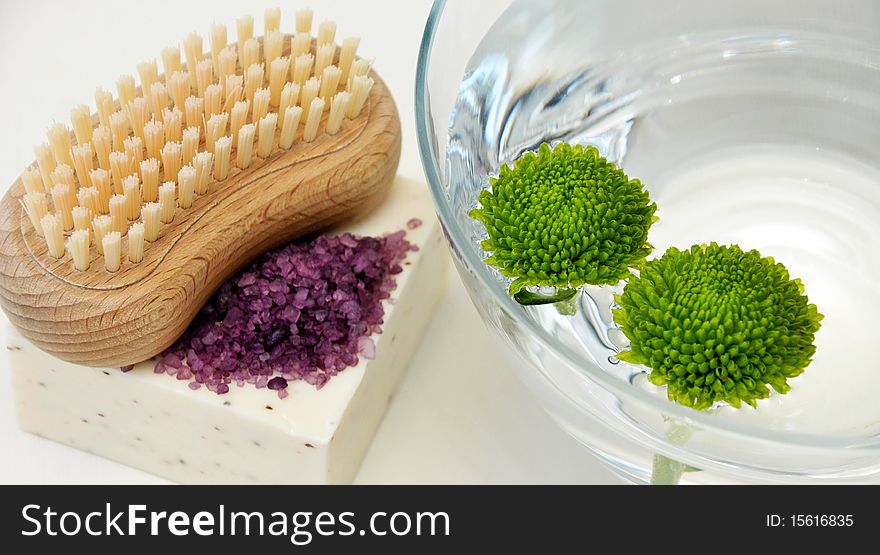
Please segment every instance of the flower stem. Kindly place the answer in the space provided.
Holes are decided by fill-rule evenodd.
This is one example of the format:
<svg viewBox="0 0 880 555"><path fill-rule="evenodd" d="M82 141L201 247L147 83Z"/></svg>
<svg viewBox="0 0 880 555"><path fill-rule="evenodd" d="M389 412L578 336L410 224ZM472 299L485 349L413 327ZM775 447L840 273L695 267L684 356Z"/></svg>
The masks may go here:
<svg viewBox="0 0 880 555"><path fill-rule="evenodd" d="M549 295L544 295L531 292L525 289L521 290L514 295L514 299L519 303L526 306L533 305L554 304L560 302L567 301L573 298L577 294L577 289L573 288L568 288L564 289L559 289L555 294Z"/></svg>
<svg viewBox="0 0 880 555"><path fill-rule="evenodd" d="M684 468L684 464L669 458L663 455L656 454L653 456L652 471L650 485L677 485L681 478Z"/></svg>
<svg viewBox="0 0 880 555"><path fill-rule="evenodd" d="M699 471L699 469L691 467L680 462L660 454L654 454L652 465L651 485L676 485L679 483L683 473L691 471ZM670 420L670 425L666 435L666 440L674 445L681 446L690 438L691 430L687 425L674 420Z"/></svg>

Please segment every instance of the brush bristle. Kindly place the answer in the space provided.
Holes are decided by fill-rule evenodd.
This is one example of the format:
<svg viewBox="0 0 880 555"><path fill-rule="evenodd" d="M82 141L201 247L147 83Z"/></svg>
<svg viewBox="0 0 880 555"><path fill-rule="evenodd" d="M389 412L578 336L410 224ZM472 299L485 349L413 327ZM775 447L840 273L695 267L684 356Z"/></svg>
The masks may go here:
<svg viewBox="0 0 880 555"><path fill-rule="evenodd" d="M120 76L116 82L117 92L121 107L124 108L136 97L136 87L134 78L130 75L126 74Z"/></svg>
<svg viewBox="0 0 880 555"><path fill-rule="evenodd" d="M88 230L90 226L90 219L91 215L89 210L83 206L75 206L72 211L72 213L74 224L74 230Z"/></svg>
<svg viewBox="0 0 880 555"><path fill-rule="evenodd" d="M41 194L45 192L39 171L31 168L26 168L21 177L25 191L25 193L37 193Z"/></svg>
<svg viewBox="0 0 880 555"><path fill-rule="evenodd" d="M211 26L210 38L212 62L214 72L219 75L220 71L220 54L227 45L227 29L225 25L216 23Z"/></svg>
<svg viewBox="0 0 880 555"><path fill-rule="evenodd" d="M129 261L136 264L141 262L143 260L144 250L144 226L143 222L135 222L129 227L128 236L128 257Z"/></svg>
<svg viewBox="0 0 880 555"><path fill-rule="evenodd" d="M191 207L193 202L195 192L196 170L191 166L187 165L182 167L178 173L178 178L177 180L179 188L178 205L181 209L186 209Z"/></svg>
<svg viewBox="0 0 880 555"><path fill-rule="evenodd" d="M112 228L121 234L126 231L128 223L128 211L127 207L128 203L126 196L121 194L116 194L111 197L109 204L109 210L112 221Z"/></svg>
<svg viewBox="0 0 880 555"><path fill-rule="evenodd" d="M89 247L90 239L88 228L78 229L71 233L68 243L68 248L72 257L74 266L79 271L84 271L88 270L90 263Z"/></svg>
<svg viewBox="0 0 880 555"><path fill-rule="evenodd" d="M92 226L95 239L96 248L99 254L104 255L103 242L103 238L112 231L112 218L108 215L98 215L92 221Z"/></svg>
<svg viewBox="0 0 880 555"><path fill-rule="evenodd" d="M104 235L102 239L104 256L105 269L109 272L113 273L119 270L121 262L121 232L114 230Z"/></svg>
<svg viewBox="0 0 880 555"><path fill-rule="evenodd" d="M163 63L164 76L172 76L181 70L181 51L179 47L170 47L162 50L161 55Z"/></svg>
<svg viewBox="0 0 880 555"><path fill-rule="evenodd" d="M49 255L55 258L60 258L64 256L64 238L62 224L60 218L54 214L46 214L41 220L41 224L44 236L46 239Z"/></svg>
<svg viewBox="0 0 880 555"><path fill-rule="evenodd" d="M36 233L40 236L44 236L41 220L48 212L45 193L41 192L28 192L22 197L21 201L24 209L35 229Z"/></svg>
<svg viewBox="0 0 880 555"><path fill-rule="evenodd" d="M160 221L165 224L171 223L174 219L176 203L175 200L175 191L176 187L174 182L170 181L165 181L159 188Z"/></svg>
<svg viewBox="0 0 880 555"><path fill-rule="evenodd" d="M286 35L281 32L281 9L272 7L264 12L262 39L254 36L254 18L248 15L235 21L236 44L229 44L226 25L212 24L206 52L204 38L192 32L179 45L160 50L162 76L156 58L136 64L137 79L126 73L116 80L117 102L110 92L98 87L94 94L96 118L85 104L71 109L70 126L54 122L47 130L48 142L35 147L36 165L21 174L24 193L19 201L36 233L45 239L49 256L63 259L68 252L75 271L89 270L93 243L106 271L117 272L126 264L138 264L145 258L145 250L162 236L162 226L172 224L177 210L186 210L233 172L248 169L259 159L269 159L275 151L291 150L298 137L304 142L314 141L321 130L324 113L330 110L322 131L333 136L342 130L345 120L359 117L374 81L368 77L370 62L356 57L359 38L347 38L337 47L335 22L323 21L312 37L313 15L311 8L296 11L292 31ZM122 241L127 236L124 258Z"/></svg>
<svg viewBox="0 0 880 555"><path fill-rule="evenodd" d="M279 31L280 27L281 11L279 7L270 7L265 10L264 15L264 36L274 31Z"/></svg>
<svg viewBox="0 0 880 555"><path fill-rule="evenodd" d="M156 202L150 202L142 206L141 215L141 219L144 226L144 235L147 242L154 242L159 239L161 209L161 205Z"/></svg>
<svg viewBox="0 0 880 555"><path fill-rule="evenodd" d="M237 47L238 59L243 59L244 55L244 46L247 41L253 37L254 21L252 16L243 16L237 20L236 24L237 36Z"/></svg>
<svg viewBox="0 0 880 555"><path fill-rule="evenodd" d="M247 169L251 164L253 156L253 144L255 132L255 124L251 123L245 125L239 130L238 143L236 157L236 166L241 169Z"/></svg>

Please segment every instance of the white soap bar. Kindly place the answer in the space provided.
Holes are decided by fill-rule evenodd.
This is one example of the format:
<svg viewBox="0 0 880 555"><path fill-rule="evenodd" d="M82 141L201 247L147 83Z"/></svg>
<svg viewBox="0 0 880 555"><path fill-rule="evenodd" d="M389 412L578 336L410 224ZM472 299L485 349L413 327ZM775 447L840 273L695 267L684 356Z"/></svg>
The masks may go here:
<svg viewBox="0 0 880 555"><path fill-rule="evenodd" d="M357 470L403 372L422 335L445 284L446 253L426 185L397 178L386 201L367 217L333 231L376 236L405 228L406 238L420 250L408 253L390 302L386 301L383 332L374 336L377 357L341 371L319 390L303 381L290 381L288 398L281 400L275 391L231 384L228 394L218 395L204 388L194 391L171 375L153 373L155 363L148 360L126 373L117 368L91 368L61 361L37 349L13 329L7 333L8 351L20 426L26 431L183 483L283 483L314 484L351 482ZM412 217L424 222L413 230L406 227Z"/></svg>

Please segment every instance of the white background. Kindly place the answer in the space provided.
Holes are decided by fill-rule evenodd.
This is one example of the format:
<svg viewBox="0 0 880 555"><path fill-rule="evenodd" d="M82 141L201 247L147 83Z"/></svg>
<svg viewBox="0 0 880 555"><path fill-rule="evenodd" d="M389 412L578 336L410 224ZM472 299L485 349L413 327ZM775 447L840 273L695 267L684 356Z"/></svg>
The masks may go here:
<svg viewBox="0 0 880 555"><path fill-rule="evenodd" d="M452 269L447 293L364 462L357 481L361 483L605 483L618 481L600 463L553 424L493 349L489 336ZM231 41L235 40L235 18L248 13L255 17L255 34L261 35L264 7L280 5L276 1L150 1L112 0L74 1L0 0L0 105L5 113L0 134L0 189L5 189L33 159L33 146L45 140L45 128L54 120L69 122L69 109L82 102L94 108L93 95L96 85L115 92L115 78L124 73L135 75L138 61L159 57L160 48L176 44L194 29L206 38L211 22L226 23ZM424 180L415 135L413 89L417 52L430 4L427 0L315 0L282 4L282 32L292 30L294 10L310 5L315 11L315 23L327 18L338 22L338 37L361 35L360 55L376 59L375 66L395 96L403 125L403 148L399 174ZM0 357L0 483L161 483L151 475L20 432L16 427L7 362Z"/></svg>

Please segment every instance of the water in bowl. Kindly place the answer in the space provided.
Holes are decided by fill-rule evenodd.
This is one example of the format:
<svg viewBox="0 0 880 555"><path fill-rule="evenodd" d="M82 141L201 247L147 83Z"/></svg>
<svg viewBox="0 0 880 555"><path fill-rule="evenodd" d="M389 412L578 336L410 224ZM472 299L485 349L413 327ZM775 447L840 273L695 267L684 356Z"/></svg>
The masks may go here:
<svg viewBox="0 0 880 555"><path fill-rule="evenodd" d="M593 145L646 185L658 204L659 221L648 236L658 256L669 246L684 248L703 242L735 243L774 257L804 282L807 294L825 316L813 362L802 376L791 381L792 392L759 402L758 410L717 407L714 412L718 419L737 419L774 430L823 435L872 437L880 434L880 362L872 347L875 330L880 329L880 102L880 63L853 38L784 27L724 29L658 38L604 55L591 56L574 4L556 3L560 13L539 12L530 2L516 2L491 29L470 61L451 120L447 153L448 196L477 249L486 232L465 216L501 163L508 163L544 142L563 141ZM612 295L623 290L618 287L586 287L576 317L562 316L552 307L522 309L561 342L577 349L604 371L665 397L665 392L646 381L644 368L618 362L614 356L627 342L611 321ZM499 289L508 283L498 275Z"/></svg>

